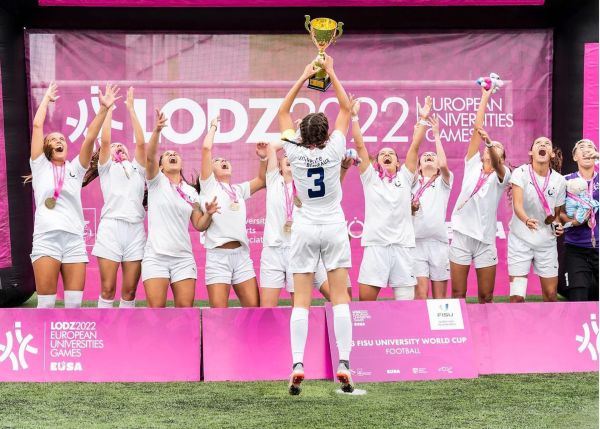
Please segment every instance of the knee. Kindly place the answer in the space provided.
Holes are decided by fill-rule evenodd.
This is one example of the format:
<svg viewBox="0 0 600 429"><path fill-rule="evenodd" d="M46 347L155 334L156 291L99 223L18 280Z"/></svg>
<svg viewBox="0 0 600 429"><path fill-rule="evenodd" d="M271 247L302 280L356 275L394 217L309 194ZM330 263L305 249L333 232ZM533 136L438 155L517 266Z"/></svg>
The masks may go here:
<svg viewBox="0 0 600 429"><path fill-rule="evenodd" d="M113 300L115 295L115 288L110 286L105 286L104 282L102 285L101 291L101 295L102 299L109 300Z"/></svg>
<svg viewBox="0 0 600 429"><path fill-rule="evenodd" d="M478 294L478 302L481 304L488 304L493 302L493 294L491 293L482 293Z"/></svg>
<svg viewBox="0 0 600 429"><path fill-rule="evenodd" d="M543 300L546 302L556 302L557 300L557 292L555 291L551 291L553 292L548 292L543 294Z"/></svg>
<svg viewBox="0 0 600 429"><path fill-rule="evenodd" d="M136 296L135 290L127 290L123 289L121 295L122 295L122 299L126 301L131 301L135 299L135 294ZM113 295L114 297L114 293L113 291Z"/></svg>

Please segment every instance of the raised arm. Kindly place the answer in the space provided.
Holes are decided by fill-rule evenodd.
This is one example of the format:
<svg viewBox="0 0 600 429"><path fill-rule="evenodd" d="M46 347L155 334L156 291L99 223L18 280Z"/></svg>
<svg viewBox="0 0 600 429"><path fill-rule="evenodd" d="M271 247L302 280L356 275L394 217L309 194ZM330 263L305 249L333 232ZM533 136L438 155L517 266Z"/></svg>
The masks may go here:
<svg viewBox="0 0 600 429"><path fill-rule="evenodd" d="M145 140L144 133L136 113L134 109L134 87L129 87L127 94L127 98L125 103L127 109L129 113L132 124L134 133L135 145L135 159L142 167L146 166Z"/></svg>
<svg viewBox="0 0 600 429"><path fill-rule="evenodd" d="M207 230L210 225L212 221L212 216L216 213L220 213L220 207L217 201L216 195L213 200L205 203L205 209L206 210L202 211L199 205L195 205L191 215L191 221L194 228L198 231L202 232Z"/></svg>
<svg viewBox="0 0 600 429"><path fill-rule="evenodd" d="M101 142L98 161L99 165L104 165L109 160L110 154L111 136L112 114L112 108L109 108L102 126L101 137Z"/></svg>
<svg viewBox="0 0 600 429"><path fill-rule="evenodd" d="M276 142L273 142L267 145L267 167L266 172L269 173L278 169L277 151L276 146Z"/></svg>
<svg viewBox="0 0 600 429"><path fill-rule="evenodd" d="M51 82L50 85L46 91L33 119L33 125L31 141L31 149L30 156L33 161L43 154L43 144L44 134L43 127L45 120L49 103L55 102L59 98L57 86L55 82Z"/></svg>
<svg viewBox="0 0 600 429"><path fill-rule="evenodd" d="M256 153L260 160L258 175L249 182L251 195L258 191L266 186L266 175L268 160L268 152L269 144L262 142L256 144Z"/></svg>
<svg viewBox="0 0 600 429"><path fill-rule="evenodd" d="M306 66L302 74L286 95L278 111L278 120L281 132L285 131L289 129L294 129L294 123L290 113L292 105L298 93L307 79L315 74L317 70L312 62Z"/></svg>
<svg viewBox="0 0 600 429"><path fill-rule="evenodd" d="M523 190L519 185L512 184L512 193L513 207L515 215L531 230L538 230L538 220L529 217L525 211L523 205Z"/></svg>
<svg viewBox="0 0 600 429"><path fill-rule="evenodd" d="M498 145L493 143L489 137L486 131L480 128L475 131L485 143L488 150L490 156L490 160L492 167L496 173L500 182L504 182L505 170L504 166L501 161L501 155L497 152Z"/></svg>
<svg viewBox="0 0 600 429"><path fill-rule="evenodd" d="M481 141L481 137L477 132L477 130L483 128L485 124L485 114L488 102L492 95L493 87L489 90L485 90L482 86L481 90L482 94L480 104L476 116L473 131L469 145L466 157L467 160L471 159L474 155L478 153Z"/></svg>
<svg viewBox="0 0 600 429"><path fill-rule="evenodd" d="M202 149L201 174L201 180L207 180L212 173L212 148L214 141L214 137L216 133L220 120L220 116L215 117L217 118L212 119L209 129L204 139Z"/></svg>
<svg viewBox="0 0 600 429"><path fill-rule="evenodd" d="M159 137L162 130L166 125L167 121L166 117L163 113L156 110L156 121L155 126L147 147L146 154L146 178L151 181L158 174L159 170L157 155Z"/></svg>
<svg viewBox="0 0 600 429"><path fill-rule="evenodd" d="M351 93L349 99L351 103L352 131L352 137L354 141L357 152L362 162L359 165L359 170L361 174L365 172L370 165L370 161L368 152L364 143L363 137L358 118L358 114L360 109L360 100L356 98Z"/></svg>
<svg viewBox="0 0 600 429"><path fill-rule="evenodd" d="M116 85L107 84L104 95L100 90L99 93L100 109L88 127L87 133L81 147L79 155L79 159L81 166L87 169L89 166L94 146L94 143L101 129L109 109L114 105L115 101L121 98L118 94L120 90Z"/></svg>
<svg viewBox="0 0 600 429"><path fill-rule="evenodd" d="M425 136L428 123L428 119L432 108L432 97L426 96L424 106L418 105L419 120L416 125L413 135L413 139L407 153L405 161L405 166L411 173L415 173L416 171L418 160L418 154L420 146Z"/></svg>
<svg viewBox="0 0 600 429"><path fill-rule="evenodd" d="M432 127L432 131L434 136L435 142L438 165L443 180L446 184L450 185L450 170L449 170L446 156L441 140L439 126L439 121L437 116L433 115L429 117L429 121Z"/></svg>
<svg viewBox="0 0 600 429"><path fill-rule="evenodd" d="M337 77L333 65L333 58L326 54L325 55L325 59L322 65L323 69L326 71L330 78L337 98L339 103L340 109L335 124L335 130L341 131L345 137L347 134L351 113L351 103L349 98L341 83Z"/></svg>

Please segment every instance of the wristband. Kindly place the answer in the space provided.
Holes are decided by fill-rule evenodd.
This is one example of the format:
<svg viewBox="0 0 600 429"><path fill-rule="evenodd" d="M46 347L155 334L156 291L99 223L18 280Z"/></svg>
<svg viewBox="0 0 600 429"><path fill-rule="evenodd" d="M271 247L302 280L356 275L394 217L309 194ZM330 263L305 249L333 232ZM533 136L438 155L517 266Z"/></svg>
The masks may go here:
<svg viewBox="0 0 600 429"><path fill-rule="evenodd" d="M354 116L352 116L352 122L358 122L359 120L358 115Z"/></svg>
<svg viewBox="0 0 600 429"><path fill-rule="evenodd" d="M219 129L217 127L217 125L211 124L209 129L213 127L215 127L215 130Z"/></svg>
<svg viewBox="0 0 600 429"><path fill-rule="evenodd" d="M264 162L268 161L268 155L267 157L261 158L259 156L259 160L262 162Z"/></svg>
<svg viewBox="0 0 600 429"><path fill-rule="evenodd" d="M419 125L425 126L429 126L430 125L427 121L423 119L418 119L420 120L416 123Z"/></svg>
<svg viewBox="0 0 600 429"><path fill-rule="evenodd" d="M487 148L491 148L494 147L493 143L486 141L485 144Z"/></svg>
<svg viewBox="0 0 600 429"><path fill-rule="evenodd" d="M342 169L347 170L348 170L349 167L347 167L341 166Z"/></svg>

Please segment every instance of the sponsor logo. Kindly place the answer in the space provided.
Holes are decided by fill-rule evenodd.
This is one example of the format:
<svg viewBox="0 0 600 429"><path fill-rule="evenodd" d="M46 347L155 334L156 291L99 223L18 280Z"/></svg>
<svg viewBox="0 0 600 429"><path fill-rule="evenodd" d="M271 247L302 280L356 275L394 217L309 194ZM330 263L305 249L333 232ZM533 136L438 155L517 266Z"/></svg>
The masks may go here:
<svg viewBox="0 0 600 429"><path fill-rule="evenodd" d="M415 374L427 374L428 372L426 368L420 367L413 367L412 369L412 373Z"/></svg>
<svg viewBox="0 0 600 429"><path fill-rule="evenodd" d="M13 371L17 371L20 369L26 370L28 366L26 358L26 353L38 355L38 349L32 345L28 344L33 340L33 335L29 334L23 337L22 328L22 323L19 321L15 321L14 332L8 330L5 334L6 341L5 344L0 343L0 364L7 360L11 362Z"/></svg>
<svg viewBox="0 0 600 429"><path fill-rule="evenodd" d="M352 375L354 375L358 377L364 376L368 376L372 375L372 371L368 371L361 369L363 368L359 368L357 369L352 369L350 370Z"/></svg>
<svg viewBox="0 0 600 429"><path fill-rule="evenodd" d="M81 371L83 370L82 365L80 362L68 362L62 361L60 362L50 362L50 371L57 371L62 372L69 371L67 372L77 371Z"/></svg>
<svg viewBox="0 0 600 429"><path fill-rule="evenodd" d="M459 300L455 299L446 299L444 300L427 300L427 306L431 330L453 330L464 329L464 324Z"/></svg>
<svg viewBox="0 0 600 429"><path fill-rule="evenodd" d="M385 373L390 374L399 374L401 373L400 369L389 369L385 371L387 372Z"/></svg>
<svg viewBox="0 0 600 429"><path fill-rule="evenodd" d="M453 367L449 366L443 366L438 368L438 372L440 372L452 374L453 372Z"/></svg>
<svg viewBox="0 0 600 429"><path fill-rule="evenodd" d="M584 353L587 348L592 361L598 361L598 353L599 347L598 342L599 336L598 338L599 327L596 313L592 313L590 316L590 321L583 324L582 323L583 335L576 335L575 340L580 343L578 350L579 353Z"/></svg>

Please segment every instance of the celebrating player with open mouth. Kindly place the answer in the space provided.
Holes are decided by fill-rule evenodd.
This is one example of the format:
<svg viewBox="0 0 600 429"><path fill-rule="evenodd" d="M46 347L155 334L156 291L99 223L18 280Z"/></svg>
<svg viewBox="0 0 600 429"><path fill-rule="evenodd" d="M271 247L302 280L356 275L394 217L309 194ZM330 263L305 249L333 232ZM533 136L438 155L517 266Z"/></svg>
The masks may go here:
<svg viewBox="0 0 600 429"><path fill-rule="evenodd" d="M295 297L290 323L293 369L289 385L289 394L296 395L300 393L300 384L304 378L303 356L308 332L308 322L314 273L321 258L326 268L334 317L334 328L340 360L336 375L342 386L342 391L351 393L354 389L349 367L349 360L352 338L352 327L347 290L347 272L351 264L350 249L345 218L341 206L342 193L340 182L340 167L346 151L346 138L351 112L350 100L335 73L332 58L326 55L322 67L330 77L340 106L333 133L329 134L329 121L323 113L310 113L301 120L298 132L294 131L294 125L289 111L304 82L317 71L312 63L307 65L301 76L287 94L278 112L279 123L286 155L290 162L294 181L301 206L295 211L292 229L290 257L294 279Z"/></svg>

